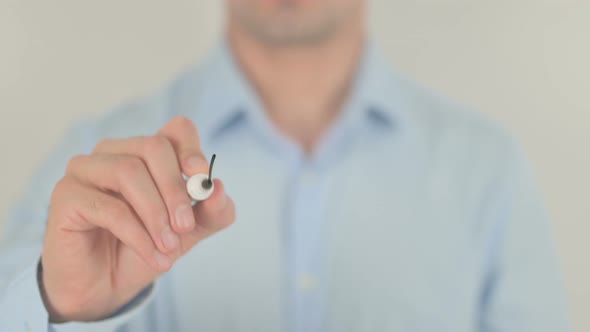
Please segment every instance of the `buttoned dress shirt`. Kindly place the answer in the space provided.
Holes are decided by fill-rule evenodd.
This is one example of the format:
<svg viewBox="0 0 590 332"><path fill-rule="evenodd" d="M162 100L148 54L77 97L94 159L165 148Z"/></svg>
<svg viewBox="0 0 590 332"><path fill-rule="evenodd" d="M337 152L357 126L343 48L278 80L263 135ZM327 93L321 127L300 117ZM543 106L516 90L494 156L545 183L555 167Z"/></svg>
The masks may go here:
<svg viewBox="0 0 590 332"><path fill-rule="evenodd" d="M373 44L367 42L346 104L310 156L272 124L253 88L242 73L225 41L200 65L188 68L156 92L130 102L102 116L75 124L32 179L28 189L6 220L0 255L0 332L34 331L278 331L301 332L330 331L473 331L522 332L567 331L563 292L547 218L520 146L492 121L433 94L393 71ZM93 322L50 323L37 286L38 265L51 192L72 155L89 153L100 139L152 135L173 116L187 116L197 125L205 155L217 154L215 175L223 180L227 191L236 203L236 224L199 244L175 264L173 268L112 316Z"/></svg>

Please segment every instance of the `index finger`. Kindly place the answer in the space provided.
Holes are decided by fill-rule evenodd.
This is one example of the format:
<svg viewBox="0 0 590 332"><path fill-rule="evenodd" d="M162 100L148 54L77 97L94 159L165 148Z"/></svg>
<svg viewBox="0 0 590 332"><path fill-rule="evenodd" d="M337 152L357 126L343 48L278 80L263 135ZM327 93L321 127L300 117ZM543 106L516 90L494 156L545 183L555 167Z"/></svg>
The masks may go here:
<svg viewBox="0 0 590 332"><path fill-rule="evenodd" d="M178 116L173 118L163 127L158 131L157 135L166 137L172 144L177 155L179 163L184 174L191 176L200 173L207 173L209 168L208 162L202 151L199 137L197 129L192 121L185 117Z"/></svg>

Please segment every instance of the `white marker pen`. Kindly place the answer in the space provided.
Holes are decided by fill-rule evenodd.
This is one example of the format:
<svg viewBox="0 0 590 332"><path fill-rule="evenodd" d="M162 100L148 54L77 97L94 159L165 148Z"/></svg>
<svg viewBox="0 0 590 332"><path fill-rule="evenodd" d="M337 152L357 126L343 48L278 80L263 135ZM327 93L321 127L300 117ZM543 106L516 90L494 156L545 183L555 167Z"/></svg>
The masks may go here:
<svg viewBox="0 0 590 332"><path fill-rule="evenodd" d="M202 201L210 197L214 190L214 183L211 178L212 172L213 167L216 156L217 155L213 154L209 167L209 174L201 173L191 176L188 180L186 185L189 196L193 199L195 203Z"/></svg>

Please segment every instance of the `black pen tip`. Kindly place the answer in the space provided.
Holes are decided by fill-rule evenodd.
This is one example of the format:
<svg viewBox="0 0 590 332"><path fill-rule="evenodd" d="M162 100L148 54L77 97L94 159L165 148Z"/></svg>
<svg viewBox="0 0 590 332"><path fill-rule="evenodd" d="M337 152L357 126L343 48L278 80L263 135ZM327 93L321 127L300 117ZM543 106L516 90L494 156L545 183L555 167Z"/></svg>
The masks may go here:
<svg viewBox="0 0 590 332"><path fill-rule="evenodd" d="M212 181L208 179L204 179L201 184L204 189L210 189L212 187L213 183Z"/></svg>

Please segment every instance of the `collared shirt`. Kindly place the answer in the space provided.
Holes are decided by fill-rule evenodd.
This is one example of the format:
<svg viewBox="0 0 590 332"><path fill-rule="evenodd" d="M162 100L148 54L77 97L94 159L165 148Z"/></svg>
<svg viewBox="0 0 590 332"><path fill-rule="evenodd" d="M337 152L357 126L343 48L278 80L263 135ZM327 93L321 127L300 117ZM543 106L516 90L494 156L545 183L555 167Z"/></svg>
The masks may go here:
<svg viewBox="0 0 590 332"><path fill-rule="evenodd" d="M521 150L513 139L490 121L434 95L392 71L372 44L366 47L348 101L311 156L306 155L300 146L277 130L265 114L262 104L235 62L226 44L214 51L202 65L189 69L156 93L127 104L102 117L81 123L72 129L35 176L27 193L9 216L0 253L0 331L276 331L303 332L326 331L537 331L567 331L564 299L548 223ZM153 134L170 119L179 115L192 119L199 130L204 153L218 155L215 171L236 203L237 219L234 225L198 245L174 265L173 269L111 317L100 321L50 324L37 286L36 271L52 189L63 173L68 159L78 153L89 153L100 139Z"/></svg>

